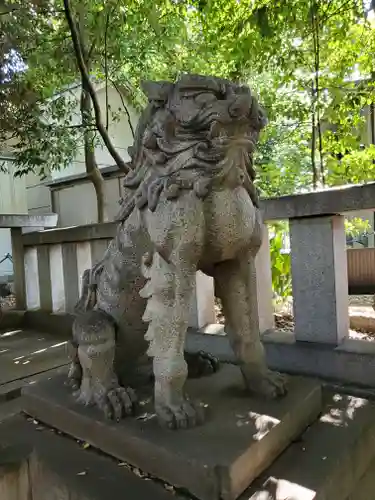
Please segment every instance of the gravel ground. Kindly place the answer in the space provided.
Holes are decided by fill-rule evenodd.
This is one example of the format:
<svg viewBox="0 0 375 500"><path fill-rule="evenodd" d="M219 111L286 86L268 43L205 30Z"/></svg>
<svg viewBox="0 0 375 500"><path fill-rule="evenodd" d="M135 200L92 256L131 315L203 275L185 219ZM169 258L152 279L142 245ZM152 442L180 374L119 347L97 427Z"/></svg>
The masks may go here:
<svg viewBox="0 0 375 500"><path fill-rule="evenodd" d="M370 306L372 307L374 300L374 296L372 295L361 295L359 296L349 296L349 305L352 306Z"/></svg>
<svg viewBox="0 0 375 500"><path fill-rule="evenodd" d="M10 295L10 296L3 298L5 297L0 297L0 309L1 311L5 311L10 309L14 309L15 307L15 297L14 295Z"/></svg>
<svg viewBox="0 0 375 500"><path fill-rule="evenodd" d="M275 323L276 329L281 331L290 332L294 330L293 305L291 297L282 304L278 304L275 308ZM349 307L362 308L367 312L373 312L372 306L374 301L373 295L364 295L362 296L349 296ZM369 341L375 341L375 334L372 332L368 332L361 330L355 330L349 329L349 337ZM225 322L220 301L216 299L215 306L216 317L218 323L223 324Z"/></svg>

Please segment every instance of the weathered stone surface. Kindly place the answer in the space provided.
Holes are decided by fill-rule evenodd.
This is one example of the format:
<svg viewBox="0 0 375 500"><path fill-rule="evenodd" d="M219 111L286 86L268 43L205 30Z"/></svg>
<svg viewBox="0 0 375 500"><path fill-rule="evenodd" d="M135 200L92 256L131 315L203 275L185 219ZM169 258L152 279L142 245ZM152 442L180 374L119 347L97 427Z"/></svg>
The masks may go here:
<svg viewBox="0 0 375 500"><path fill-rule="evenodd" d="M373 467L368 472L368 467L373 464L375 453L375 404L369 400L327 391L324 395L324 408L320 419L307 429L300 439L291 445L241 496L241 500L370 500L375 497L374 490L369 487L375 483L369 474L373 473Z"/></svg>
<svg viewBox="0 0 375 500"><path fill-rule="evenodd" d="M69 378L79 403L98 406L106 414L120 419L122 413L131 413L136 394L128 387L127 376L146 354L153 359L155 412L161 425L176 429L195 426L202 418L196 407L184 397L184 385L190 369L184 351L188 323L196 285L197 270L214 277L215 289L222 303L229 337L242 371L243 381L249 391L275 398L286 394L282 376L268 370L260 338L259 315L263 328L268 321L258 307L256 255L261 247L263 231L257 193L254 184L253 153L261 130L266 122L264 112L249 88L220 78L189 74L180 76L176 82L143 82L142 88L148 99L148 105L140 117L133 146L129 150L131 161L129 172L124 181L124 196L120 203L117 231L102 258L83 273L81 297L74 310L77 317L73 325L72 348L72 361Z"/></svg>
<svg viewBox="0 0 375 500"><path fill-rule="evenodd" d="M328 346L322 343L296 341L295 337L292 332L272 331L262 336L268 364L271 369L293 374L317 377L322 380L335 381L339 383L356 385L365 389L375 388L375 342L353 339L346 339L338 346ZM195 332L190 332L187 339L187 350L191 352L208 351L222 361L235 362L236 359L227 337L223 335L207 335Z"/></svg>
<svg viewBox="0 0 375 500"><path fill-rule="evenodd" d="M368 500L373 498L375 490L375 459L373 459L368 468L364 474L355 485L351 493L346 500Z"/></svg>
<svg viewBox="0 0 375 500"><path fill-rule="evenodd" d="M20 214L0 214L0 227L5 228L15 228L32 227L37 228L50 227L48 228L56 227L58 219L58 214L53 213L51 214L36 215Z"/></svg>
<svg viewBox="0 0 375 500"><path fill-rule="evenodd" d="M166 491L160 484L141 479L124 467L120 467L116 461L92 451L84 449L74 440L54 434L51 430L27 421L22 417L16 417L0 424L0 441L4 447L0 451L0 500L108 500L123 500L124 498L133 500L170 500L179 498Z"/></svg>
<svg viewBox="0 0 375 500"><path fill-rule="evenodd" d="M28 444L19 442L8 445L2 438L0 450L0 498L3 500L29 500L31 492L28 469L29 459L32 453L32 447Z"/></svg>
<svg viewBox="0 0 375 500"><path fill-rule="evenodd" d="M289 379L289 394L280 400L270 401L248 397L244 392L240 370L234 366L228 365L213 376L187 381L188 394L207 405L207 420L204 425L177 433L158 427L151 401L151 387L145 392L137 419L132 417L117 423L106 421L98 410L78 405L63 384L64 380L60 377L27 388L24 392L24 410L35 418L53 426L77 438L82 439L108 453L132 464L157 477L188 490L202 500L234 499L307 427L316 417L321 409L321 389L315 382L297 378Z"/></svg>
<svg viewBox="0 0 375 500"><path fill-rule="evenodd" d="M333 215L360 210L375 210L375 182L362 185L344 186L308 193L284 196L260 201L260 206L265 221L326 215Z"/></svg>
<svg viewBox="0 0 375 500"><path fill-rule="evenodd" d="M291 257L294 314L295 318L295 334L297 340L338 344L349 334L349 328L347 270L347 261L344 220L342 215L332 217L320 217L305 219L294 219L290 221Z"/></svg>
<svg viewBox="0 0 375 500"><path fill-rule="evenodd" d="M28 377L41 372L67 364L66 341L51 334L18 328L13 328L0 331L0 384L5 384L17 380Z"/></svg>
<svg viewBox="0 0 375 500"><path fill-rule="evenodd" d="M58 368L47 369L46 371L38 372L30 376L22 377L19 379L0 385L0 403L7 402L11 402L16 399L18 400L21 393L22 388L28 385L32 385L39 381L44 379L48 379L59 374L67 375L69 366L67 364ZM1 409L0 414L1 416Z"/></svg>
<svg viewBox="0 0 375 500"><path fill-rule="evenodd" d="M2 402L0 404L0 421L10 418L20 413L22 408L22 403L21 398L18 397L10 401ZM0 498L2 498L1 495Z"/></svg>

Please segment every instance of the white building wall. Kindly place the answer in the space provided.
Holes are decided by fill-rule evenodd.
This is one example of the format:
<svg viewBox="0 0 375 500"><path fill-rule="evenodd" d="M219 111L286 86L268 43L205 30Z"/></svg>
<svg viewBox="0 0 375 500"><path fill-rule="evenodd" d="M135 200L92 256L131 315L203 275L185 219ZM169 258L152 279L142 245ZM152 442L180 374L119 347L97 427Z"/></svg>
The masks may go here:
<svg viewBox="0 0 375 500"><path fill-rule="evenodd" d="M111 109L116 112L121 111L121 118L117 121L111 120L111 112L109 115L109 124L108 131L111 139L115 147L125 161L130 159L126 149L133 144L133 137L131 131L122 103L120 96L115 88L109 86L108 91L108 102ZM85 167L83 145L80 143L76 157L70 166L60 171L56 170L51 173L51 180L62 179L69 176L85 173ZM96 158L99 167L106 167L114 165L114 161L103 144L101 138L99 138L100 144L95 148ZM97 90L97 94L102 113L103 120L105 121L106 113L106 95L105 88L101 88ZM74 114L73 123L77 124L81 123L79 109L80 88L74 90L77 100L77 110ZM134 129L138 120L138 116L136 111L131 106L127 105L131 118Z"/></svg>
<svg viewBox="0 0 375 500"><path fill-rule="evenodd" d="M52 209L51 192L48 186L45 185L45 182L41 181L39 177L33 173L29 173L29 174L25 176L27 201L28 213L32 215L39 214L51 213Z"/></svg>
<svg viewBox="0 0 375 500"><path fill-rule="evenodd" d="M48 189L50 204L45 206L46 212L52 209L59 214L59 227L66 227L97 222L97 208L95 192L93 186L88 180L80 180L75 183L52 185L48 188L43 185L43 189ZM108 131L114 146L126 162L130 160L127 150L133 143L133 137L127 115L124 111L122 100L126 103L124 96L122 98L114 87L108 87L108 102L111 109L116 112L120 111L119 120L112 120L110 112ZM107 219L112 220L119 208L118 202L121 195L122 178L118 176L105 179ZM74 160L69 167L59 171L55 170L51 172L51 181L63 181L70 177L85 174L85 167L83 143L78 146L78 151ZM98 136L98 144L95 149L96 158L99 168L115 166L115 162L103 144L102 140ZM106 95L105 88L97 88L97 94L102 113L103 121L106 117ZM76 111L73 115L73 124L81 123L79 106L80 88L73 90L77 104ZM138 120L137 112L131 106L126 104L134 131ZM39 191L36 197L28 197L32 199L42 200ZM27 189L41 190L40 184Z"/></svg>
<svg viewBox="0 0 375 500"><path fill-rule="evenodd" d="M13 214L22 213L27 214L27 210L26 187L25 178L15 178L11 159L6 160L4 156L0 160L5 166L9 173L4 173L0 172L0 214ZM10 229L0 228L0 262L7 253L11 254L11 246ZM0 281L2 281L13 273L13 267L11 262L8 259L0 264Z"/></svg>

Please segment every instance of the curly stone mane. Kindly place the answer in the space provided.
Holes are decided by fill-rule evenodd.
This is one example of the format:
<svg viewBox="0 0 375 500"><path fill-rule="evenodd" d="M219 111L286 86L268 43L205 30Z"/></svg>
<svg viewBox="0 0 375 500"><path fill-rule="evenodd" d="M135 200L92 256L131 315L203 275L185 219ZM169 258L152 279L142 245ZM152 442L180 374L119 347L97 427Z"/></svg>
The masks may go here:
<svg viewBox="0 0 375 500"><path fill-rule="evenodd" d="M141 209L147 206L153 212L156 208L161 192L169 199L177 198L182 191L193 189L198 197L204 198L213 186L218 190L233 167L240 169L241 181L251 196L253 203L257 206L258 202L254 184L253 154L260 130L267 124L264 112L247 86L241 86L222 79L197 75L183 75L176 83L164 82L142 82L142 89L148 98L149 104L143 112L137 127L134 145L129 149L131 170L124 180L125 195L120 202L121 208L116 220L124 221L136 206Z"/></svg>

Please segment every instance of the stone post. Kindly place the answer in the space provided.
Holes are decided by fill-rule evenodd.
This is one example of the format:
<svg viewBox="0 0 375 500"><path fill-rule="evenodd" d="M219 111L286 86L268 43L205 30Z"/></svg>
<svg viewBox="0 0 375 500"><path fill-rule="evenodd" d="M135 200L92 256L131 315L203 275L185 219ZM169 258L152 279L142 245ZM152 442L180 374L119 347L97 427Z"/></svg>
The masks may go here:
<svg viewBox="0 0 375 500"><path fill-rule="evenodd" d="M271 265L270 250L268 226L264 223L263 228L263 237L261 247L256 256L255 262L256 270L257 292L258 311L259 321L259 326L260 334L274 328L274 319L273 298Z"/></svg>
<svg viewBox="0 0 375 500"><path fill-rule="evenodd" d="M26 289L25 280L24 257L24 249L22 239L22 227L11 227L11 234L12 255L13 263L14 289L16 300L16 308L19 310L24 310L26 307Z"/></svg>
<svg viewBox="0 0 375 500"><path fill-rule="evenodd" d="M52 289L51 279L50 258L50 245L41 245L37 247L38 271L39 288L40 298L40 308L44 311L49 312L53 312Z"/></svg>
<svg viewBox="0 0 375 500"><path fill-rule="evenodd" d="M64 272L63 259L62 244L55 244L50 246L49 256L50 260L50 268L51 290L52 308L53 312L58 313L62 313L66 311L65 285L64 280Z"/></svg>
<svg viewBox="0 0 375 500"><path fill-rule="evenodd" d="M348 288L346 242L343 216L323 216L295 219L290 219L290 228L292 263L292 279L296 340L334 344L338 344L349 334Z"/></svg>
<svg viewBox="0 0 375 500"><path fill-rule="evenodd" d="M191 328L201 329L208 325L216 322L216 318L214 306L215 301L214 292L214 283L213 278L206 275L199 270L196 275L196 286L189 324Z"/></svg>
<svg viewBox="0 0 375 500"><path fill-rule="evenodd" d="M40 298L40 284L39 277L38 254L37 247L26 247L24 254L25 271L26 289L26 310L33 310L40 309L41 305Z"/></svg>

